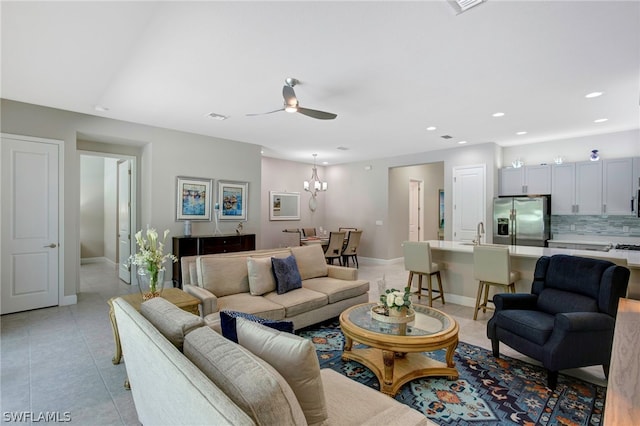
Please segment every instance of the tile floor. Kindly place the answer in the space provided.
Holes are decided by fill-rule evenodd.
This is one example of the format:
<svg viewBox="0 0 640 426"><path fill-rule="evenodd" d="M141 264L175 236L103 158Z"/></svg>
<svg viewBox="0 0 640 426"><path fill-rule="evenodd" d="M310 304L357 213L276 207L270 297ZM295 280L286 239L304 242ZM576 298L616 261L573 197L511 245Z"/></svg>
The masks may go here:
<svg viewBox="0 0 640 426"><path fill-rule="evenodd" d="M130 392L123 388L126 372L124 364L112 365L114 346L108 314L107 300L112 297L138 290L119 281L114 267L104 263L94 263L81 266L78 305L49 308L1 316L0 367L1 400L2 423L9 422L9 416L31 414L34 420L42 413L54 413L60 420L70 416L70 423L76 425L139 425ZM490 349L490 343L486 337L486 322L491 315L480 313L478 321L473 321L473 308L448 303L443 307L438 299L433 306L452 315L460 323L460 340ZM372 265L364 261L360 263L359 277L371 281L370 301L379 299L376 281L384 275L388 286L400 289L405 285L407 275L401 264ZM591 367L564 372L601 385L607 385L600 367ZM527 359L503 345L502 354ZM25 421L12 423L24 424L41 423L22 416Z"/></svg>

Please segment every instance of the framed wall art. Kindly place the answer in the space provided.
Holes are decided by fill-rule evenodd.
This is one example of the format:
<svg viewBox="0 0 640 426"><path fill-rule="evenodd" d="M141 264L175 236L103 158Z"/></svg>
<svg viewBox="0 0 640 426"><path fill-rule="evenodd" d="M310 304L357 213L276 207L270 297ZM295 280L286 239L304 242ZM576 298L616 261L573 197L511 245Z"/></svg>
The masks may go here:
<svg viewBox="0 0 640 426"><path fill-rule="evenodd" d="M300 192L288 192L270 191L270 220L274 221L277 220L300 220Z"/></svg>
<svg viewBox="0 0 640 426"><path fill-rule="evenodd" d="M222 220L234 220L238 221L243 220L247 220L248 204L248 182L240 182L218 181L218 192L219 218Z"/></svg>
<svg viewBox="0 0 640 426"><path fill-rule="evenodd" d="M178 176L176 179L176 221L189 220L196 220L211 221L211 199L213 195L212 191L213 179Z"/></svg>

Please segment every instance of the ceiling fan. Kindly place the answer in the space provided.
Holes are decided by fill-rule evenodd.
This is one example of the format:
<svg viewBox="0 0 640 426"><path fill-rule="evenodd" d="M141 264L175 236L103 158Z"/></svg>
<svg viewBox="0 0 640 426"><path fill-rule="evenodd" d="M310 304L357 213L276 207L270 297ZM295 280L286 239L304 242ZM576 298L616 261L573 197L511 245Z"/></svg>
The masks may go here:
<svg viewBox="0 0 640 426"><path fill-rule="evenodd" d="M323 120L336 119L337 114L311 109L300 107L299 103L294 91L293 87L301 82L294 78L287 78L283 87L284 108L264 113L251 114L247 114L247 116L252 116L268 114L276 112L284 111L292 113L297 112L310 117Z"/></svg>

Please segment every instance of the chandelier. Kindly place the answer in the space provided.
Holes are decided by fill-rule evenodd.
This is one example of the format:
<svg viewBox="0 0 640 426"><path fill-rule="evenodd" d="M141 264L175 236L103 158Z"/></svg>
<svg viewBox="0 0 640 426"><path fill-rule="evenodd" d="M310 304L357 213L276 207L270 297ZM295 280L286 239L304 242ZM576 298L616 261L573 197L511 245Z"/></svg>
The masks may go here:
<svg viewBox="0 0 640 426"><path fill-rule="evenodd" d="M328 184L320 179L317 172L316 161L317 154L313 154L314 160L314 165L312 169L312 172L310 180L304 180L304 190L311 193L313 200L316 197L318 192L323 192L327 190Z"/></svg>

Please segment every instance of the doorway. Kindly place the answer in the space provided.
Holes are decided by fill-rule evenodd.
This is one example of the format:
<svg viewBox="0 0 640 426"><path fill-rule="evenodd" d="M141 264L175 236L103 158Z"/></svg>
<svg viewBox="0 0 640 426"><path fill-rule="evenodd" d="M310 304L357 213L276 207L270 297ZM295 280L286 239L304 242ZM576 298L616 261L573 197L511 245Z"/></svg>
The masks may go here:
<svg viewBox="0 0 640 426"><path fill-rule="evenodd" d="M136 250L133 234L136 227L136 157L116 154L82 151L80 157L80 250L81 264L100 262L108 264L116 271L119 278L127 284L131 284L131 272L128 262L129 255Z"/></svg>
<svg viewBox="0 0 640 426"><path fill-rule="evenodd" d="M472 166L458 167L453 168L453 227L452 231L453 241L465 241L469 242L476 238L477 226L479 222L486 223L485 217L486 207L486 164Z"/></svg>

